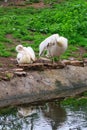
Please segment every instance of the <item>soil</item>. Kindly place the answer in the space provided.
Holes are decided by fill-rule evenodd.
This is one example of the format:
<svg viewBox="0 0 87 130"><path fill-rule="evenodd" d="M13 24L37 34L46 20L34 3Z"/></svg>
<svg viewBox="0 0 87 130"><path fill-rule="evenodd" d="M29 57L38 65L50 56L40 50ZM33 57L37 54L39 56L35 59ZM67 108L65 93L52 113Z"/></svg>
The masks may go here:
<svg viewBox="0 0 87 130"><path fill-rule="evenodd" d="M10 79L8 78L13 77L13 71L16 67L17 69L17 64L15 58L7 57L9 58L1 57L0 58L0 80L4 79L5 80Z"/></svg>
<svg viewBox="0 0 87 130"><path fill-rule="evenodd" d="M31 4L25 3L25 0L9 0L6 2L1 1L0 4L0 5L4 7L11 6L22 7L26 7L30 6L36 8L43 8L49 5L45 5L43 1L44 0L42 0L38 3L33 3Z"/></svg>
<svg viewBox="0 0 87 130"><path fill-rule="evenodd" d="M40 2L36 3L30 3L32 4L28 3L30 4L26 3L26 0L7 0L7 2L4 2L4 0L1 0L0 3L0 5L4 7L11 6L22 7L26 7L30 6L36 8L41 8L48 7L52 7L50 6L54 3L52 2L51 1L48 5L47 2L45 5L44 0L40 0ZM65 0L57 0L59 1L55 3L60 3L64 1Z"/></svg>

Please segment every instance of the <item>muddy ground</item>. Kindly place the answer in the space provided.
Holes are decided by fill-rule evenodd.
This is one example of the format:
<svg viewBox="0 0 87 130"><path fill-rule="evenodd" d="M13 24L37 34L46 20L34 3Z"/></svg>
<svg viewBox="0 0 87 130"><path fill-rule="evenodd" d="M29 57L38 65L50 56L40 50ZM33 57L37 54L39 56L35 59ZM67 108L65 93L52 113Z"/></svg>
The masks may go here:
<svg viewBox="0 0 87 130"><path fill-rule="evenodd" d="M18 6L23 7L27 6L25 7L31 6L35 8L42 8L48 6L44 4L43 0L39 1L41 2L35 3L26 3L26 0L9 0L6 2L5 2L2 0L1 2L0 0L0 5L4 7L11 6L13 6L20 7Z"/></svg>

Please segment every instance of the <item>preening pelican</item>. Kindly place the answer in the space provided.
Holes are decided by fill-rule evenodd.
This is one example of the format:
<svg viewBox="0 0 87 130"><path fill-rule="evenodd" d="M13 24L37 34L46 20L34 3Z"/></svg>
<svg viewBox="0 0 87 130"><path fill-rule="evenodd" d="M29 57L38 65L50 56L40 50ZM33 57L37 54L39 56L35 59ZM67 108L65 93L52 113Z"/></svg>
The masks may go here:
<svg viewBox="0 0 87 130"><path fill-rule="evenodd" d="M33 63L35 60L35 54L32 48L30 47L25 47L21 45L17 45L16 48L17 53L18 51L17 57L17 61L19 64L22 63Z"/></svg>
<svg viewBox="0 0 87 130"><path fill-rule="evenodd" d="M60 55L62 55L66 50L68 46L68 42L67 38L60 36L58 34L55 34L51 35L51 36L47 38L42 42L41 43L39 46L39 56L41 56L43 54L44 50L47 50L47 57L52 57L56 56L60 57Z"/></svg>

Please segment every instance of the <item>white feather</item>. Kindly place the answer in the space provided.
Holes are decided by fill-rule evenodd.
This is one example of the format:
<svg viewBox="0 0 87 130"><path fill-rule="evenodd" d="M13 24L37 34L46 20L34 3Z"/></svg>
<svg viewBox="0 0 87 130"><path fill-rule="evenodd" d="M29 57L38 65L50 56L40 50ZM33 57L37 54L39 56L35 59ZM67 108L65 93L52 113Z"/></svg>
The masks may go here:
<svg viewBox="0 0 87 130"><path fill-rule="evenodd" d="M35 59L35 53L31 47L27 47L28 50L30 54L32 60L35 61L36 57Z"/></svg>
<svg viewBox="0 0 87 130"><path fill-rule="evenodd" d="M47 50L48 46L52 46L53 45L58 41L56 40L60 37L59 36L58 34L54 34L52 35L47 38L42 42L41 43L39 47L39 56L42 55L43 51L46 50Z"/></svg>
<svg viewBox="0 0 87 130"><path fill-rule="evenodd" d="M32 48L30 47L23 47L22 45L18 45L17 47L16 45L16 51L18 52L17 57L17 61L19 64L22 63L33 63L34 60L35 62L35 54Z"/></svg>
<svg viewBox="0 0 87 130"><path fill-rule="evenodd" d="M46 39L42 42L41 43L39 47L39 55L42 55L43 52L46 48L47 52L47 56L50 57L59 56L65 52L68 46L68 42L67 38L65 38L61 36L57 35L59 34L56 34L52 35Z"/></svg>

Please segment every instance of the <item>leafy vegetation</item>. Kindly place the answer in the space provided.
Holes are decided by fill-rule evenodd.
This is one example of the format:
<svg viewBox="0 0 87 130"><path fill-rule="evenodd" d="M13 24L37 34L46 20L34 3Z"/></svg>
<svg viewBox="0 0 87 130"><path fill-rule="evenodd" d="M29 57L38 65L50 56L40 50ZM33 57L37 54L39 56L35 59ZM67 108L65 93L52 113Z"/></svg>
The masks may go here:
<svg viewBox="0 0 87 130"><path fill-rule="evenodd" d="M6 108L0 109L0 115L11 115L9 114L15 115L17 111L17 108L13 107L10 107Z"/></svg>
<svg viewBox="0 0 87 130"><path fill-rule="evenodd" d="M71 107L75 106L73 107L83 106L87 106L87 98L79 98L81 99L73 98L69 98L67 99L61 102L63 103L60 104L67 106L73 106Z"/></svg>
<svg viewBox="0 0 87 130"><path fill-rule="evenodd" d="M62 105L65 106L78 107L83 106L84 107L85 106L86 108L87 104L87 92L84 92L83 94L77 97L74 97L68 98L62 101L61 102Z"/></svg>
<svg viewBox="0 0 87 130"><path fill-rule="evenodd" d="M70 0L67 1L59 3L61 4L55 4L55 2L52 6L44 8L40 8L36 9L31 7L24 8L26 7L21 8L13 7L14 8L9 7L5 8L4 7L0 7L0 56L6 56L4 57L12 56L16 56L15 47L18 44L22 44L25 46L31 46L35 51L38 56L38 49L40 42L42 42L44 39L52 34L57 33L63 36L68 38L69 42L69 48L65 54L62 58L68 58L69 56L73 56L73 54L72 52L77 50L78 46L81 46L87 49L87 1L83 0L78 0L76 1ZM87 54L82 55L86 58ZM8 37L8 34L10 34L10 37ZM51 1L47 1L45 2L49 2ZM56 2L56 0L53 1Z"/></svg>

